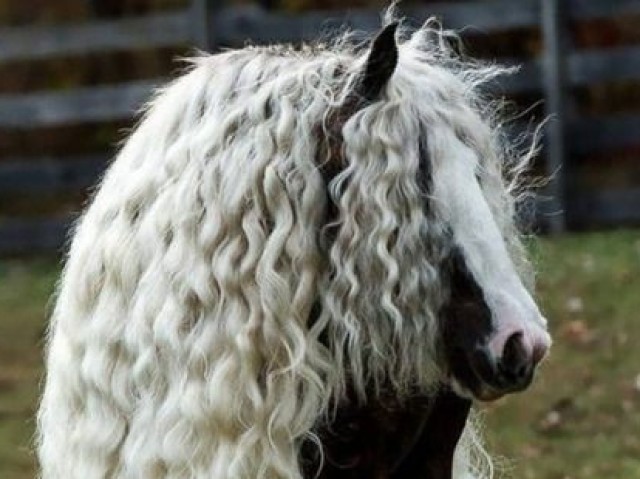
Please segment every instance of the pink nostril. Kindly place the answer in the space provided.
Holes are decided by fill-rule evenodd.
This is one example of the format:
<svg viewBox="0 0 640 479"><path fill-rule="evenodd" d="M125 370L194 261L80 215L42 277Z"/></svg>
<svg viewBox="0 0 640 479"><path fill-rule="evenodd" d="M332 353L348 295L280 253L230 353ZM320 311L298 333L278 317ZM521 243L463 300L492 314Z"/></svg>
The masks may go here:
<svg viewBox="0 0 640 479"><path fill-rule="evenodd" d="M515 349L517 349L519 345L523 344L524 331L519 328L505 328L500 330L493 335L487 345L489 352L495 361L500 361L505 355L505 351L508 355L513 353Z"/></svg>
<svg viewBox="0 0 640 479"><path fill-rule="evenodd" d="M545 332L543 336L536 338L533 343L532 354L532 359L534 366L539 364L546 355L549 349L551 344L551 340L549 334Z"/></svg>
<svg viewBox="0 0 640 479"><path fill-rule="evenodd" d="M551 343L550 337L548 333L540 328L522 328L514 327L500 330L492 336L487 345L488 351L495 361L497 361L514 357L519 357L523 356L535 366L544 358L547 353Z"/></svg>

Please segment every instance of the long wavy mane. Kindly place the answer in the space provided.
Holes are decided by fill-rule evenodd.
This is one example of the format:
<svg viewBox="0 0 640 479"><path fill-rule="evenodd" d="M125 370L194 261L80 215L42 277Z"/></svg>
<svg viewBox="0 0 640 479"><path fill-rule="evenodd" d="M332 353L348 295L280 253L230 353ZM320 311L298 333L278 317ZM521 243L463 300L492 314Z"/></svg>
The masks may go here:
<svg viewBox="0 0 640 479"><path fill-rule="evenodd" d="M382 98L354 113L343 126L340 155L324 144L332 133L332 111L343 102L366 52L346 39L296 50L286 47L253 47L193 59L189 71L158 93L108 171L90 207L77 225L52 320L48 356L48 377L39 417L40 455L44 478L64 477L70 463L75 477L131 477L300 478L299 448L313 436L314 426L351 387L361 398L391 390L399 397L433 390L440 378L437 312L446 293L437 265L447 249L445 226L425 206L428 194L420 180L425 156L435 165L454 137L479 154L484 192L523 275L529 274L514 221L517 179L529 155L511 157L495 115L495 104L483 100L482 87L504 71L496 66L463 61L451 51L444 34L431 23L415 32L403 31L398 66ZM484 477L469 452L477 442L470 428L459 452L456 477ZM335 161L341 156L345 163L327 184L321 168Z"/></svg>

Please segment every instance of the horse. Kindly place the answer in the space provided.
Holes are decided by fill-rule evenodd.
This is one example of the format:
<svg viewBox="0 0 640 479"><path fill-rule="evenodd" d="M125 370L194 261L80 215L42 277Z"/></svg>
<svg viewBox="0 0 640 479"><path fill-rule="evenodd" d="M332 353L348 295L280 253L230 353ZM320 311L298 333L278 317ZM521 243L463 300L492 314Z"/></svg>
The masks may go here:
<svg viewBox="0 0 640 479"><path fill-rule="evenodd" d="M76 224L48 330L45 385L38 413L38 455L43 479L137 478L302 479L376 478L484 479L492 476L492 466L474 426L472 404L526 389L551 344L543 315L533 299L533 275L516 219L526 168L536 148L513 149L487 88L505 69L461 57L433 21L413 30L390 12L380 30L370 41L356 41L348 34L334 41L301 46L252 46L193 58L187 71L154 95Z"/></svg>

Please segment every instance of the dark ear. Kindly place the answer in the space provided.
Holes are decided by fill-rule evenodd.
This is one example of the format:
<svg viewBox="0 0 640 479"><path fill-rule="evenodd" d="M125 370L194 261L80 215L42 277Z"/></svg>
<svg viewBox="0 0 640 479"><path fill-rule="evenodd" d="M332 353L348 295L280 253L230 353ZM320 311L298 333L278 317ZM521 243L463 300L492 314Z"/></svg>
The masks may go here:
<svg viewBox="0 0 640 479"><path fill-rule="evenodd" d="M332 111L329 119L323 129L327 136L327 156L338 159L337 161L323 162L321 169L327 185L340 172L345 165L341 157L342 139L342 130L346 122L357 110L378 99L382 90L388 82L398 64L398 51L395 36L398 25L397 21L384 27L372 42L365 64L350 90L346 95L342 103Z"/></svg>
<svg viewBox="0 0 640 479"><path fill-rule="evenodd" d="M376 100L394 72L398 61L398 51L395 36L396 31L398 27L398 22L394 22L383 28L373 41L364 68L362 75L356 87L356 94L365 100L370 101Z"/></svg>

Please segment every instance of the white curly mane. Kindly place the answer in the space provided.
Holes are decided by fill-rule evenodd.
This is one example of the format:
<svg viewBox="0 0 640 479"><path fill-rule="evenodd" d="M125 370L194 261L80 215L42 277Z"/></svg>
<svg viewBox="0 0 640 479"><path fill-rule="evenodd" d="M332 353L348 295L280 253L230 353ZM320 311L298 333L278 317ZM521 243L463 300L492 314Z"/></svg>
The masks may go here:
<svg viewBox="0 0 640 479"><path fill-rule="evenodd" d="M445 226L436 212L425 211L426 193L420 183L420 138L424 137L433 169L457 148L470 148L478 155L484 195L523 275L529 273L514 223L513 181L523 162L511 160L493 116L494 108L482 99L478 87L504 71L498 67L460 61L446 45L443 34L429 26L401 34L398 66L380 101L365 106L348 119L342 131L345 168L326 185L321 171L324 134L330 130L330 111L344 99L367 53L346 40L296 50L282 47L249 48L196 58L188 72L158 93L108 171L89 208L78 223L59 290L49 336L46 383L38 418L40 460L44 479L138 478L301 479L299 452L302 442L314 438L314 427L349 386L363 396L391 387L400 398L414 391L431 391L443 376L437 360L438 325L436 313L446 293L437 268ZM469 425L456 455L455 478L484 478L492 475L490 462L477 446L475 431ZM332 237L327 237L328 202L336 206Z"/></svg>

